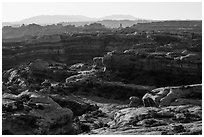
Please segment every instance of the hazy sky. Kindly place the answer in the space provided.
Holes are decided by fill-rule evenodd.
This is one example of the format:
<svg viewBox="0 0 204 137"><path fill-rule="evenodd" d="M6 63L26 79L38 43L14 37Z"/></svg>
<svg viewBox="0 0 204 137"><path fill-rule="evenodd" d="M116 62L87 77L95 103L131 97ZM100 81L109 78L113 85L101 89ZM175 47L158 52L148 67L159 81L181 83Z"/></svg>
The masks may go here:
<svg viewBox="0 0 204 137"><path fill-rule="evenodd" d="M82 15L90 17L100 17L115 14L119 14L132 15L139 18L150 19L202 19L202 4L198 2L197 3L187 2L170 2L172 3L167 2L161 3L162 2L146 3L136 2L122 3L116 2L118 3L95 3L91 2L81 3L83 2L75 3L64 3L60 2L56 3L22 3L2 3L2 10L3 22L19 21L26 18L39 15Z"/></svg>

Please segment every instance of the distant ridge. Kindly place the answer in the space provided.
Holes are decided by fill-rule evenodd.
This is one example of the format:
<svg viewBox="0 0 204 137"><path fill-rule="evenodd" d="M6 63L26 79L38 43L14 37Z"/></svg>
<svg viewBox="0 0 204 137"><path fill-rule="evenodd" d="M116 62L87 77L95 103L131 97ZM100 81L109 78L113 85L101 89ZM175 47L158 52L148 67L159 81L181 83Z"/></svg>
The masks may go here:
<svg viewBox="0 0 204 137"><path fill-rule="evenodd" d="M86 17L87 16L77 15L39 15L41 16L37 16L25 19L20 21L21 22L25 24L33 23L40 24L53 24L61 22L79 22L90 21L94 21L97 19Z"/></svg>
<svg viewBox="0 0 204 137"><path fill-rule="evenodd" d="M34 24L44 25L55 24L63 22L95 22L105 20L138 20L143 20L130 15L112 15L99 18L91 18L86 16L78 15L38 15L40 16L36 16L28 18L27 18L23 20L15 22L3 22L2 25L5 26L10 26L24 24L29 24L36 23Z"/></svg>

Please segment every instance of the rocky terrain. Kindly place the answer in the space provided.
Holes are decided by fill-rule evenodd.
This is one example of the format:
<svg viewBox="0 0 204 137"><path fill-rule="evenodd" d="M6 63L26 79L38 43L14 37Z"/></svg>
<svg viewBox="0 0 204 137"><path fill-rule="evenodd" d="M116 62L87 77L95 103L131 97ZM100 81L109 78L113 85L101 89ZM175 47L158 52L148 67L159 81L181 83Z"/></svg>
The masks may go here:
<svg viewBox="0 0 204 137"><path fill-rule="evenodd" d="M181 87L167 87L156 89L151 86L144 86L132 84L127 84L120 82L112 81L113 77L109 74L108 70L104 71L104 67L100 66L96 59L93 65L78 64L68 67L64 64L60 64L55 62L48 62L41 60L36 60L27 65L15 69L11 69L3 73L3 107L2 119L3 123L3 134L201 134L202 130L202 110L201 85L192 85ZM132 105L128 105L128 97L135 96L138 98L131 100Z"/></svg>
<svg viewBox="0 0 204 137"><path fill-rule="evenodd" d="M96 134L110 135L117 134L152 135L202 135L202 46L201 41L203 36L198 32L171 32L151 32L147 30L145 32L139 31L131 32L135 29L124 28L107 32L101 31L86 32L82 33L45 35L39 36L24 36L20 39L3 39L3 56L2 89L2 134L7 135L74 135L79 134L83 135Z"/></svg>

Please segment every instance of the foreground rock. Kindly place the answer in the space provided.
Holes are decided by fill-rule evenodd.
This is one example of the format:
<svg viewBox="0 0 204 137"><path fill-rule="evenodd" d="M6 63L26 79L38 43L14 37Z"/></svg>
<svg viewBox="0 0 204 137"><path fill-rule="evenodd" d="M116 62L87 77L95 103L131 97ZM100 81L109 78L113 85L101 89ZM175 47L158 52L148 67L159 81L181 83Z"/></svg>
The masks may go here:
<svg viewBox="0 0 204 137"><path fill-rule="evenodd" d="M174 105L172 106L178 105L176 106L182 105L189 104L201 106L202 104L202 86L201 84L197 84L195 85L191 85L172 87L166 87L155 89L150 92L145 94L143 98L144 107L145 106L147 107L152 106L169 106Z"/></svg>
<svg viewBox="0 0 204 137"><path fill-rule="evenodd" d="M73 113L70 109L66 108L63 108L49 97L46 95L40 94L35 92L31 92L25 91L18 95L14 95L10 94L7 93L3 94L3 116L2 123L3 131L2 129L3 134L13 134L17 135L34 134L74 134L74 130L72 126Z"/></svg>
<svg viewBox="0 0 204 137"><path fill-rule="evenodd" d="M75 91L74 89L70 90L73 86L83 85L83 82L81 83L78 81L67 86L64 82L67 77L72 77L72 75L78 75L82 74L82 79L85 79L86 74L91 76L86 79L89 79L93 75L95 78L95 70L93 73L89 73L89 71L84 71L72 70L68 68L63 64L53 62L49 62L41 60L35 60L34 62L30 62L27 66L22 66L3 72L3 85L2 83L3 103L2 105L3 109L3 134L12 134L16 135L27 134L41 134L78 134L85 131L78 128L81 126L75 126L73 120L77 117L90 112L99 110L97 106L93 104L86 103L79 98L71 94Z"/></svg>
<svg viewBox="0 0 204 137"><path fill-rule="evenodd" d="M105 69L102 58L94 58L94 65L88 65L78 64L68 67L66 65L39 60L30 63L26 66L20 67L3 72L3 82L2 87L3 101L2 106L3 110L2 117L3 134L51 134L49 135L58 134L201 134L202 130L202 123L201 94L202 84L182 86L159 88L157 90L155 86L148 86L132 84L128 84L124 79L119 77L120 72L116 72ZM142 105L142 96L144 105ZM115 101L120 103L112 103ZM88 101L88 98L93 99Z"/></svg>
<svg viewBox="0 0 204 137"><path fill-rule="evenodd" d="M199 106L185 105L183 106L173 106L160 108L152 107L129 108L122 109L115 113L114 119L113 121L108 123L110 127L111 128L102 128L94 130L92 130L90 134L127 134L148 135L156 135L171 134L171 135L175 134L179 135L198 134L202 134L202 108Z"/></svg>

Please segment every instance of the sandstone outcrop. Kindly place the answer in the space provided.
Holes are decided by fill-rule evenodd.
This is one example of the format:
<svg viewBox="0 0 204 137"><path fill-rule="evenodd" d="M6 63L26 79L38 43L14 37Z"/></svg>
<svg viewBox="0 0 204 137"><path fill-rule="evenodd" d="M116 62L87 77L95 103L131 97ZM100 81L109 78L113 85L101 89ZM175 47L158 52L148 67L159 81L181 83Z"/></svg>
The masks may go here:
<svg viewBox="0 0 204 137"><path fill-rule="evenodd" d="M190 104L197 105L201 106L202 104L202 100L201 102L202 96L202 86L201 84L198 84L194 85L190 85L174 87L166 87L155 89L150 92L146 93L142 99L143 99L143 102L144 106L148 107L151 106L164 106L179 105Z"/></svg>
<svg viewBox="0 0 204 137"><path fill-rule="evenodd" d="M132 52L117 53L117 52L113 54L106 54L103 59L103 62L107 70L118 71L120 71L120 75L130 82L134 82L135 84L139 84L141 83L151 85L155 85L159 87L164 86L186 84L184 85L192 84L201 83L202 62L201 57L200 55L190 54L182 56L181 53L179 57L174 57L169 54L165 53L146 53L138 52L133 50Z"/></svg>
<svg viewBox="0 0 204 137"><path fill-rule="evenodd" d="M137 70L141 69L142 68L147 71L157 71L162 70L171 71L167 69L172 69L181 68L182 70L186 70L193 69L198 72L201 72L201 65L202 61L201 60L201 56L193 54L189 54L184 56L183 57L181 53L180 55L179 62L178 59L173 57L169 54L157 52L147 53L143 53L132 50L132 52L123 51L125 52L123 53L119 53L117 52L113 54L108 54L104 56L103 61L107 69L123 69L127 70L131 68Z"/></svg>

